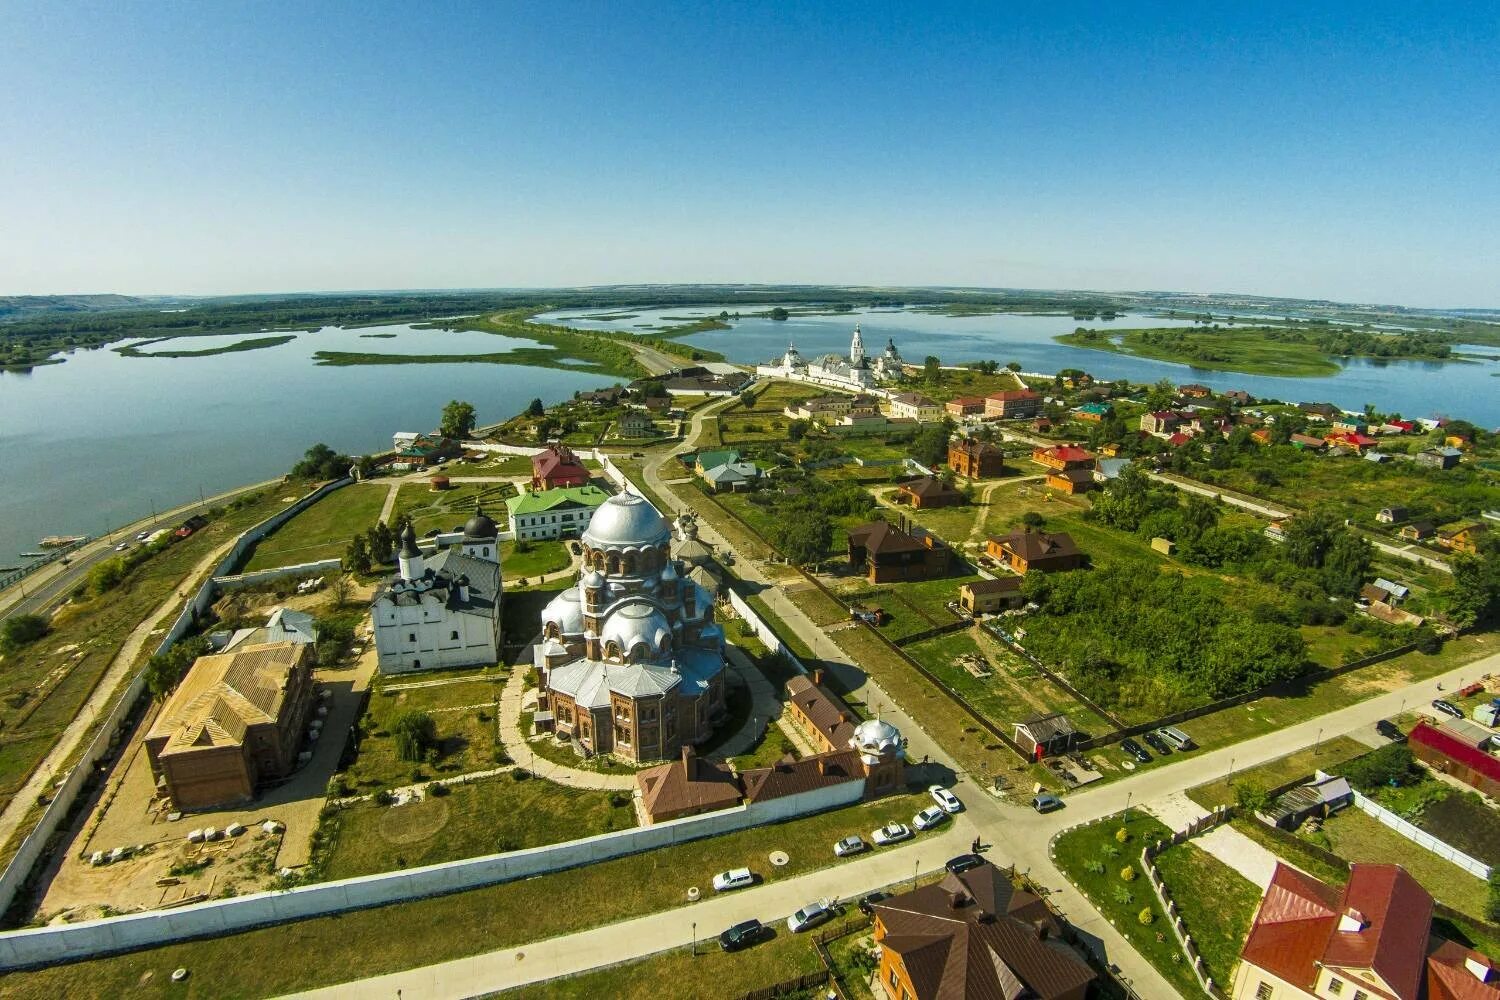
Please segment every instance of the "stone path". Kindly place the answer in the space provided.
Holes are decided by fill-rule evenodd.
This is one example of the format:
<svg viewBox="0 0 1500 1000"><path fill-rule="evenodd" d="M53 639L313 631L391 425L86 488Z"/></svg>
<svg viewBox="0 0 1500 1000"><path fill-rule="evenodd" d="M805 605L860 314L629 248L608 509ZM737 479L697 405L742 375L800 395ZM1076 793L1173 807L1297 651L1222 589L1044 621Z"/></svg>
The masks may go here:
<svg viewBox="0 0 1500 1000"><path fill-rule="evenodd" d="M389 524L401 485L401 481L396 481L389 484L387 496L379 516L379 522Z"/></svg>
<svg viewBox="0 0 1500 1000"><path fill-rule="evenodd" d="M1269 886L1277 861L1273 853L1238 830L1228 825L1222 825L1190 841L1195 845L1238 872L1264 889ZM1178 791L1147 803L1146 809L1174 831L1184 829L1192 822L1207 815L1209 812L1190 799L1185 791Z"/></svg>
<svg viewBox="0 0 1500 1000"><path fill-rule="evenodd" d="M585 789L635 791L635 779L633 774L607 774L576 768L571 768L539 756L531 750L529 741L520 728L520 719L525 691L525 677L529 668L527 660L517 665L502 692L499 708L499 726L501 739L512 759L530 770L538 777L571 787Z"/></svg>

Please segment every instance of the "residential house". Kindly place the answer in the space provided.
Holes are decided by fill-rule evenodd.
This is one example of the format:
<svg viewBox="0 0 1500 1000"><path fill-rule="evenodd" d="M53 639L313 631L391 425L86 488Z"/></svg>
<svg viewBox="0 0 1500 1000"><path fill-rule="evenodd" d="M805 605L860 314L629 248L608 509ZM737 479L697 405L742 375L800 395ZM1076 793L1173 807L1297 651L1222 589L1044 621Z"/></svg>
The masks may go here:
<svg viewBox="0 0 1500 1000"><path fill-rule="evenodd" d="M1014 725L1015 741L1037 761L1045 757L1065 754L1071 751L1080 736L1065 713L1055 712L1050 714L1038 715Z"/></svg>
<svg viewBox="0 0 1500 1000"><path fill-rule="evenodd" d="M1436 934L1432 922L1434 907L1432 896L1398 864L1353 864L1345 887L1339 889L1279 862L1254 918L1228 996L1240 1000L1500 1000L1500 983L1493 960Z"/></svg>
<svg viewBox="0 0 1500 1000"><path fill-rule="evenodd" d="M1253 398L1247 391L1235 389L1227 391L1222 394L1224 398L1237 405L1244 406L1249 405L1253 402Z"/></svg>
<svg viewBox="0 0 1500 1000"><path fill-rule="evenodd" d="M1114 409L1111 404L1104 402L1090 402L1079 406L1074 412L1077 419L1086 422L1100 422L1114 413Z"/></svg>
<svg viewBox="0 0 1500 1000"><path fill-rule="evenodd" d="M1083 448L1069 445L1059 445L1051 447L1038 447L1033 450L1031 458L1035 462L1055 471L1065 471L1071 469L1091 469L1096 457Z"/></svg>
<svg viewBox="0 0 1500 1000"><path fill-rule="evenodd" d="M1435 725L1425 720L1420 722L1408 733L1408 744L1414 755L1436 771L1450 776L1492 798L1500 799L1500 759L1486 751L1492 735L1487 728L1469 722L1470 729L1442 724ZM1456 723L1468 720L1444 720Z"/></svg>
<svg viewBox="0 0 1500 1000"><path fill-rule="evenodd" d="M874 906L873 935L880 955L877 979L885 996L894 1000L957 1000L961 998L1033 998L1037 1000L1083 1000L1097 977L1082 955L1064 941L1064 925L1038 896L1015 887L1009 874L988 863L887 899Z"/></svg>
<svg viewBox="0 0 1500 1000"><path fill-rule="evenodd" d="M1160 437L1168 435L1176 431L1184 419L1184 415L1176 411L1167 410L1144 413L1140 419L1140 429L1149 434Z"/></svg>
<svg viewBox="0 0 1500 1000"><path fill-rule="evenodd" d="M437 438L419 434L414 440L396 450L396 460L392 467L399 469L418 469L438 465L458 455L462 449L458 443L448 438Z"/></svg>
<svg viewBox="0 0 1500 1000"><path fill-rule="evenodd" d="M618 405L626 396L627 390L619 386L612 386L605 388L579 393L575 396L575 401L580 403L597 407L606 407Z"/></svg>
<svg viewBox="0 0 1500 1000"><path fill-rule="evenodd" d="M1284 542L1286 539L1286 528L1290 519L1290 517L1271 521L1266 527L1263 532L1266 538L1276 542Z"/></svg>
<svg viewBox="0 0 1500 1000"><path fill-rule="evenodd" d="M1323 438L1298 432L1291 435L1288 442L1299 450L1307 450L1319 452L1323 451L1327 445Z"/></svg>
<svg viewBox="0 0 1500 1000"><path fill-rule="evenodd" d="M1389 596L1388 603L1395 605L1403 601L1410 595L1409 587L1384 578L1376 578L1373 585L1385 591Z"/></svg>
<svg viewBox="0 0 1500 1000"><path fill-rule="evenodd" d="M859 719L843 700L823 685L823 671L815 670L809 675L795 675L785 685L787 716L807 737L818 753L830 753L848 749Z"/></svg>
<svg viewBox="0 0 1500 1000"><path fill-rule="evenodd" d="M928 475L899 484L897 492L897 502L909 504L915 509L929 509L957 505L965 501L964 494L947 482L935 475Z"/></svg>
<svg viewBox="0 0 1500 1000"><path fill-rule="evenodd" d="M734 395L739 392L752 381L751 377L741 371L722 374L714 374L710 373L678 376L664 381L663 386L669 395L701 395L718 397Z"/></svg>
<svg viewBox="0 0 1500 1000"><path fill-rule="evenodd" d="M1334 433L1351 434L1366 434L1369 425L1361 419L1349 417L1342 417L1332 422L1331 428Z"/></svg>
<svg viewBox="0 0 1500 1000"><path fill-rule="evenodd" d="M1393 505L1380 509L1375 518L1378 523L1392 524L1407 520L1409 512L1407 507L1400 505Z"/></svg>
<svg viewBox="0 0 1500 1000"><path fill-rule="evenodd" d="M956 474L973 479L994 477L1005 475L1004 452L999 446L973 438L957 437L949 442L947 464Z"/></svg>
<svg viewBox="0 0 1500 1000"><path fill-rule="evenodd" d="M1096 483L1103 484L1118 478L1125 468L1132 464L1132 460L1127 458L1101 458L1096 460L1093 473L1093 477Z"/></svg>
<svg viewBox="0 0 1500 1000"><path fill-rule="evenodd" d="M644 437L651 436L655 431L655 424L646 412L635 410L630 410L621 415L616 424L617 433L622 437Z"/></svg>
<svg viewBox="0 0 1500 1000"><path fill-rule="evenodd" d="M544 540L577 537L586 529L595 512L610 496L596 485L577 486L522 492L506 500L507 511L514 538L518 540Z"/></svg>
<svg viewBox="0 0 1500 1000"><path fill-rule="evenodd" d="M640 403L648 413L658 417L666 416L671 412L673 405L669 396L648 396Z"/></svg>
<svg viewBox="0 0 1500 1000"><path fill-rule="evenodd" d="M799 403L788 405L784 411L789 417L819 422L826 422L850 412L854 404L854 397L841 394L830 394L809 399Z"/></svg>
<svg viewBox="0 0 1500 1000"><path fill-rule="evenodd" d="M1298 408L1312 420L1329 421L1341 415L1342 411L1331 403L1313 402L1298 403Z"/></svg>
<svg viewBox="0 0 1500 1000"><path fill-rule="evenodd" d="M1453 551L1471 554L1477 554L1480 541L1488 531L1488 527L1481 523L1469 523L1438 533L1438 545Z"/></svg>
<svg viewBox="0 0 1500 1000"><path fill-rule="evenodd" d="M898 581L932 579L947 575L951 561L951 551L939 538L918 528L909 533L886 521L872 521L848 531L848 559L851 570L861 573L873 584Z"/></svg>
<svg viewBox="0 0 1500 1000"><path fill-rule="evenodd" d="M710 469L742 460L741 455L736 449L717 449L704 451L696 454L693 459L693 470L695 474L701 477Z"/></svg>
<svg viewBox="0 0 1500 1000"><path fill-rule="evenodd" d="M311 645L295 641L243 646L236 651L199 657L160 711L143 741L157 789L165 794L177 811L202 810L250 800L260 787L291 774L313 701Z"/></svg>
<svg viewBox="0 0 1500 1000"><path fill-rule="evenodd" d="M1061 532L1052 533L1020 527L1005 536L990 536L985 550L990 557L1002 562L1018 573L1023 574L1033 570L1047 572L1072 570L1084 564L1085 556L1077 547L1070 535Z"/></svg>
<svg viewBox="0 0 1500 1000"><path fill-rule="evenodd" d="M1068 495L1082 493L1094 488L1096 484L1094 470L1087 467L1048 472L1046 479L1047 487Z"/></svg>
<svg viewBox="0 0 1500 1000"><path fill-rule="evenodd" d="M1026 602L1022 592L1022 578L1018 576L1005 576L993 579L983 579L964 584L959 588L958 605L970 615L995 614L1003 610L1020 607Z"/></svg>
<svg viewBox="0 0 1500 1000"><path fill-rule="evenodd" d="M1273 438L1273 433L1269 428L1261 427L1251 432L1251 438L1256 444L1264 446L1272 444Z"/></svg>
<svg viewBox="0 0 1500 1000"><path fill-rule="evenodd" d="M1173 448L1179 448L1192 440L1192 435L1181 431L1172 434L1165 439L1167 444Z"/></svg>
<svg viewBox="0 0 1500 1000"><path fill-rule="evenodd" d="M1070 374L1063 377L1063 386L1067 389L1080 389L1089 387L1093 384L1095 380L1093 376L1087 373L1079 372L1078 373Z"/></svg>
<svg viewBox="0 0 1500 1000"><path fill-rule="evenodd" d="M747 489L757 483L761 477L761 471L753 462L737 461L723 464L707 469L702 475L703 480L716 492L734 491Z"/></svg>
<svg viewBox="0 0 1500 1000"><path fill-rule="evenodd" d="M1382 434L1402 434L1414 432L1418 426L1414 421L1404 420L1388 420L1383 423L1379 429Z"/></svg>
<svg viewBox="0 0 1500 1000"><path fill-rule="evenodd" d="M1468 450L1472 445L1469 439L1460 435L1447 435L1444 440L1445 445L1449 447L1461 450Z"/></svg>
<svg viewBox="0 0 1500 1000"><path fill-rule="evenodd" d="M742 797L742 790L737 776L729 764L708 761L698 757L691 745L682 745L680 757L676 760L640 771L635 775L643 811L648 825L738 806Z"/></svg>
<svg viewBox="0 0 1500 1000"><path fill-rule="evenodd" d="M944 406L919 393L906 392L891 396L889 402L889 415L894 418L915 420L919 422L931 422L943 420Z"/></svg>
<svg viewBox="0 0 1500 1000"><path fill-rule="evenodd" d="M1401 527L1398 533L1399 537L1406 540L1420 541L1431 537L1436 534L1436 527L1430 520L1418 520Z"/></svg>
<svg viewBox="0 0 1500 1000"><path fill-rule="evenodd" d="M1042 395L1029 389L1001 390L986 397L984 419L1010 419L1035 418L1040 414L1042 405Z"/></svg>
<svg viewBox="0 0 1500 1000"><path fill-rule="evenodd" d="M1354 432L1333 432L1323 438L1329 446L1336 446L1357 454L1362 454L1365 449L1375 447L1380 443L1378 439L1362 433Z"/></svg>
<svg viewBox="0 0 1500 1000"><path fill-rule="evenodd" d="M1037 433L1050 433L1054 427L1053 421L1048 418L1042 417L1034 420L1031 426L1032 430Z"/></svg>
<svg viewBox="0 0 1500 1000"><path fill-rule="evenodd" d="M1264 822L1283 829L1294 830L1309 817L1324 817L1353 803L1353 794L1346 778L1331 776L1296 786L1281 795L1262 812L1256 814Z"/></svg>
<svg viewBox="0 0 1500 1000"><path fill-rule="evenodd" d="M1212 391L1209 387L1199 384L1183 384L1179 388L1180 395L1192 399L1202 399L1209 398L1213 395Z"/></svg>
<svg viewBox="0 0 1500 1000"><path fill-rule="evenodd" d="M532 490L543 490L564 487L581 487L589 481L589 473L582 463L566 445L553 443L531 457L532 469Z"/></svg>
<svg viewBox="0 0 1500 1000"><path fill-rule="evenodd" d="M982 397L961 397L948 401L944 408L947 415L958 421L971 417L983 417L986 407L986 400Z"/></svg>
<svg viewBox="0 0 1500 1000"><path fill-rule="evenodd" d="M1424 466L1446 470L1458 465L1462 457L1462 452L1456 448L1446 446L1426 449L1417 453L1414 457L1416 463Z"/></svg>

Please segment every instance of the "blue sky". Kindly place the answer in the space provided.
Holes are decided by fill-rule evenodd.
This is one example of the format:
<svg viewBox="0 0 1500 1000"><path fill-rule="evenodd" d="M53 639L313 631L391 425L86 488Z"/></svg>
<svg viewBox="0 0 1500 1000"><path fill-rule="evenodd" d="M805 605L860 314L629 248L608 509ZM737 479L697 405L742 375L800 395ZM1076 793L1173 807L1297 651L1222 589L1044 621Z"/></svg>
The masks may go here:
<svg viewBox="0 0 1500 1000"><path fill-rule="evenodd" d="M702 281L816 282L1232 291L1425 305L1500 306L1500 4L1118 5L366 4L22 4L0 7L0 294L93 291L184 293Z"/></svg>

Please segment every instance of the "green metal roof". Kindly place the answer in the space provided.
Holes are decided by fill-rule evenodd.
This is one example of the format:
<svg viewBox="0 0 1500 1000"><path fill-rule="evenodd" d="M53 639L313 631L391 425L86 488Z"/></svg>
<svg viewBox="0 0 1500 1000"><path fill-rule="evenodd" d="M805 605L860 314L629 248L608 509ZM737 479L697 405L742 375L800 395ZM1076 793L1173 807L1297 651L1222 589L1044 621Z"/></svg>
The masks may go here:
<svg viewBox="0 0 1500 1000"><path fill-rule="evenodd" d="M696 463L705 470L739 461L740 453L733 449L701 451L696 455Z"/></svg>
<svg viewBox="0 0 1500 1000"><path fill-rule="evenodd" d="M578 487L562 487L533 492L522 493L506 500L507 510L512 520L521 515L544 512L568 504L598 508L610 496L597 486L587 485Z"/></svg>

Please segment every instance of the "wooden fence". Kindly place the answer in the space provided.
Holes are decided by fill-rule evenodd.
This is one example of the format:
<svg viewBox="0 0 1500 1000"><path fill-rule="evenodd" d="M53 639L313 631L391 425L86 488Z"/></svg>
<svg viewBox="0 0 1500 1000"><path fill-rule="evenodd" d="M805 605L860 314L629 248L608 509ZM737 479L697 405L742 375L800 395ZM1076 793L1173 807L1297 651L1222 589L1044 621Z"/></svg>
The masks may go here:
<svg viewBox="0 0 1500 1000"><path fill-rule="evenodd" d="M829 973L824 969L742 994L739 1000L766 1000L800 992L825 985L829 980Z"/></svg>

